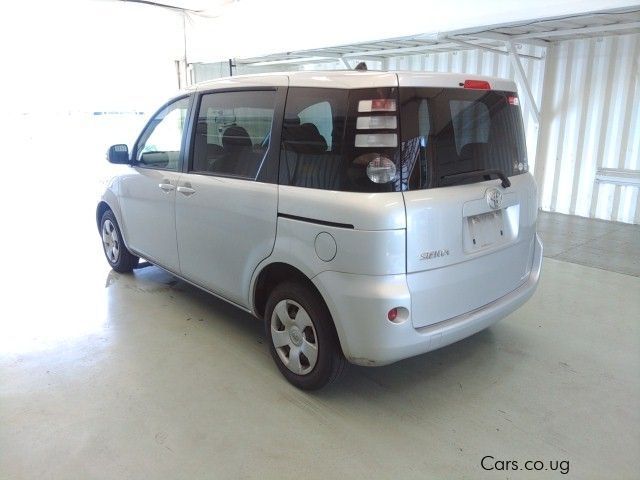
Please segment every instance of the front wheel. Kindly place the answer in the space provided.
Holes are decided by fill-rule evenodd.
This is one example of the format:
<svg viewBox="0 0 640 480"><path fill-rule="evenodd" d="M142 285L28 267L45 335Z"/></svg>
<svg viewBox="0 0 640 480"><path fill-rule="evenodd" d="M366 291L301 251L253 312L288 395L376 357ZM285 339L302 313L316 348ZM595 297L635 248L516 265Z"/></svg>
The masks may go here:
<svg viewBox="0 0 640 480"><path fill-rule="evenodd" d="M280 371L291 384L305 390L316 390L335 380L342 372L346 364L329 311L317 293L304 286L292 283L283 283L275 288L270 296L265 311L265 330L271 353Z"/></svg>
<svg viewBox="0 0 640 480"><path fill-rule="evenodd" d="M138 262L139 258L131 253L127 248L122 240L122 236L118 225L112 210L107 210L103 215L101 219L101 234L104 253L111 267L116 271L120 273L127 273L131 272Z"/></svg>

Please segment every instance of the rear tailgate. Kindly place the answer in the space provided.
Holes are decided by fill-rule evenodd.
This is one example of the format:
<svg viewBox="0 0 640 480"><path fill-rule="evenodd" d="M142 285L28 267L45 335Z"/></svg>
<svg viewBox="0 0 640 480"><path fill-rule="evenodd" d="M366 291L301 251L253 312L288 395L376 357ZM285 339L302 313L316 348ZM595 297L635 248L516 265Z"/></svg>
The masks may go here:
<svg viewBox="0 0 640 480"><path fill-rule="evenodd" d="M537 194L534 180L528 170L523 124L516 87L512 81L483 77L469 78L463 74L439 75L399 74L400 125L402 142L402 174L407 222L407 278L412 300L413 323L416 328L434 324L479 308L518 288L528 277L533 256L537 210Z"/></svg>
<svg viewBox="0 0 640 480"><path fill-rule="evenodd" d="M496 180L444 188L404 192L407 220L407 279L412 299L413 323L416 328L436 323L486 305L520 286L529 275L533 253L537 210L535 182L530 174L511 177L512 186L504 190ZM501 206L493 209L486 198L496 190L502 193Z"/></svg>

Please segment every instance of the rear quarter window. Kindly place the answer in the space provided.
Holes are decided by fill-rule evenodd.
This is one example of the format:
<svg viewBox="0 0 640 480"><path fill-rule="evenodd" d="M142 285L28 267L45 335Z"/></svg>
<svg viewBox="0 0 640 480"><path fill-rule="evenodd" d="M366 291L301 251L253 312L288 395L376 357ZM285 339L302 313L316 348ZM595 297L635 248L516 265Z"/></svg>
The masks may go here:
<svg viewBox="0 0 640 480"><path fill-rule="evenodd" d="M372 117L372 112L359 112L360 100L390 99L397 101L397 88L361 89L354 90L322 88L292 87L288 93L282 131L279 184L328 190L359 192L381 192L396 191L400 189L400 171L394 180L382 183L374 183L366 171L373 158L382 155L394 162L399 162L397 121L387 124L396 127L362 130L357 125L358 117ZM389 143L379 146L361 146L355 139L369 134L393 136L395 143ZM379 113L379 115L397 117L397 110Z"/></svg>

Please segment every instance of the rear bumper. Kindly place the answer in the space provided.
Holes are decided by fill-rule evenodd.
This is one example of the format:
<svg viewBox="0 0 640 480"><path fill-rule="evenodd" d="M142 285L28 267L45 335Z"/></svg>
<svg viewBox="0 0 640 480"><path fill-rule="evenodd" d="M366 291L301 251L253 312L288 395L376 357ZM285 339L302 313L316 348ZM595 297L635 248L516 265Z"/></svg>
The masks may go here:
<svg viewBox="0 0 640 480"><path fill-rule="evenodd" d="M542 264L542 243L536 234L530 274L524 283L514 290L490 303L464 314L425 327L413 328L411 316L420 315L420 312L411 311L411 296L407 283L406 275L376 276L356 275L333 272L323 272L312 280L323 296L333 317L344 354L350 362L362 365L375 366L388 364L446 346L483 330L511 313L527 301L534 293L538 283ZM388 321L385 314L394 307L406 307L411 313L407 320L399 324Z"/></svg>

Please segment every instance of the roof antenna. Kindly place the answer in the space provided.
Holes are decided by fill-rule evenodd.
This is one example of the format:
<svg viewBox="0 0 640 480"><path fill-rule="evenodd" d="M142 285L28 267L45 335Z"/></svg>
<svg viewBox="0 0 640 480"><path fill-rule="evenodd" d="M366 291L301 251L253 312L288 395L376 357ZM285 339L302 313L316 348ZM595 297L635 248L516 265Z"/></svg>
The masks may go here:
<svg viewBox="0 0 640 480"><path fill-rule="evenodd" d="M359 71L366 71L368 70L367 66L365 62L362 62L358 63L354 70Z"/></svg>

